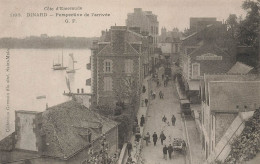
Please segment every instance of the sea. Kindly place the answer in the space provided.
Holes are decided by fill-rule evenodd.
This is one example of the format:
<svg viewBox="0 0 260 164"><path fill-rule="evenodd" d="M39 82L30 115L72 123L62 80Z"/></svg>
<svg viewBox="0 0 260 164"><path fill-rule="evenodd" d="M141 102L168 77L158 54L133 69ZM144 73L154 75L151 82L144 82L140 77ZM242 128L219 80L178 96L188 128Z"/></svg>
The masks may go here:
<svg viewBox="0 0 260 164"><path fill-rule="evenodd" d="M0 124L0 140L5 137L14 132L15 122L15 111L20 110L41 112L46 110L46 107L50 107L70 100L70 97L63 95L64 92L69 92L69 88L66 82L66 78L69 79L71 92L76 93L78 89L87 93L91 92L90 86L86 86L86 79L91 78L91 71L86 69L86 64L90 62L91 49L9 49L9 56L6 49L0 49ZM52 70L53 63L61 63L63 58L63 65L68 67L72 60L70 54L72 53L75 61L74 68L77 69L75 73L66 73L66 70ZM37 99L40 95L43 98Z"/></svg>

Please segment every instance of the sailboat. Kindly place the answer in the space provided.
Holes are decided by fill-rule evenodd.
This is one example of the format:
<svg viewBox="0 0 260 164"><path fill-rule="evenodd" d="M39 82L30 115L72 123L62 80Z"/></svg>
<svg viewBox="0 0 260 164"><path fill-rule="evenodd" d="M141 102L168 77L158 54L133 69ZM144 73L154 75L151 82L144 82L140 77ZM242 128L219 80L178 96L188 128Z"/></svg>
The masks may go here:
<svg viewBox="0 0 260 164"><path fill-rule="evenodd" d="M75 73L76 70L79 70L74 68L74 63L76 63L78 62L74 60L74 57L72 53L68 55L71 57L69 62L70 62L69 66L69 70L65 71L68 73Z"/></svg>
<svg viewBox="0 0 260 164"><path fill-rule="evenodd" d="M60 64L59 62L54 64L54 61L53 64L53 68L51 69L56 70L64 70L68 67L64 67L63 64L63 49L62 52L62 61Z"/></svg>

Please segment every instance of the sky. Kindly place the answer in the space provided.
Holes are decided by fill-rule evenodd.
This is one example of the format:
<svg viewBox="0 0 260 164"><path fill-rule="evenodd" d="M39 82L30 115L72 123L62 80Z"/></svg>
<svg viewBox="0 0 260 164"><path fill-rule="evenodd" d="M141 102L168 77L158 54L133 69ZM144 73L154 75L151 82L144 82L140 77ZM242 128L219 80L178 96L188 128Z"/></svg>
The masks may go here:
<svg viewBox="0 0 260 164"><path fill-rule="evenodd" d="M107 29L114 25L125 25L125 21L127 17L127 13L133 12L134 8L141 8L145 11L151 11L158 16L159 28L165 27L170 30L176 27L183 31L184 29L189 27L189 17L215 17L220 21L224 20L231 14L241 15L244 17L246 13L241 7L244 0L40 0L0 0L0 37L15 37L22 38L28 36L38 36L41 34L46 34L49 36L58 36L92 37L101 35L101 31ZM86 17L85 16L73 18L69 17L68 20L76 19L76 23L66 23L66 17L56 17L56 13L65 14L75 13L90 14L90 16ZM64 11L56 10L57 7L82 7L82 10L72 11L74 10ZM27 13L47 13L48 17L27 17ZM103 14L111 14L107 17L92 17L90 13ZM11 17L12 13L21 15L21 17ZM44 9L49 7L55 9L52 11Z"/></svg>

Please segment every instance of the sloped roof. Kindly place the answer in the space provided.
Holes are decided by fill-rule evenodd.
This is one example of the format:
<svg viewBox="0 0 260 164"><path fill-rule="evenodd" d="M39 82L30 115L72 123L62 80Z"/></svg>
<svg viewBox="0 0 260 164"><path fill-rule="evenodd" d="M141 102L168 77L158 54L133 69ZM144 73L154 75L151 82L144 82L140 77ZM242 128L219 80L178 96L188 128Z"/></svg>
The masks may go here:
<svg viewBox="0 0 260 164"><path fill-rule="evenodd" d="M91 143L89 142L82 137L82 135L86 134L90 131L92 134L91 139L92 141L96 139L104 133L108 132L111 129L117 125L117 123L94 112L88 109L83 106L72 100L49 108L47 111L43 112L43 118L42 133L46 135L46 143L48 143L48 146L46 146L46 151L43 152L43 156L44 155L66 159L70 157L77 152L81 150ZM102 125L102 133L97 130Z"/></svg>
<svg viewBox="0 0 260 164"><path fill-rule="evenodd" d="M260 107L260 81L211 81L213 82L209 82L209 92L210 94L209 103L211 111L227 111L238 110L237 107L242 108L247 108L248 110L253 109Z"/></svg>
<svg viewBox="0 0 260 164"><path fill-rule="evenodd" d="M253 74L246 74L248 75L242 74L243 75L239 74L204 74L204 79L203 84L205 87L205 95L207 100L208 98L208 86L209 82L214 81L260 81L260 76Z"/></svg>
<svg viewBox="0 0 260 164"><path fill-rule="evenodd" d="M254 68L250 66L240 62L236 62L235 65L226 73L237 74L246 74L250 72L250 71Z"/></svg>
<svg viewBox="0 0 260 164"><path fill-rule="evenodd" d="M189 56L196 54L194 55L199 54L209 52L213 53L217 55L226 54L224 55L231 56L226 52L224 51L215 44L209 43L205 43L207 44L204 44L197 48L189 54L187 55L191 55Z"/></svg>

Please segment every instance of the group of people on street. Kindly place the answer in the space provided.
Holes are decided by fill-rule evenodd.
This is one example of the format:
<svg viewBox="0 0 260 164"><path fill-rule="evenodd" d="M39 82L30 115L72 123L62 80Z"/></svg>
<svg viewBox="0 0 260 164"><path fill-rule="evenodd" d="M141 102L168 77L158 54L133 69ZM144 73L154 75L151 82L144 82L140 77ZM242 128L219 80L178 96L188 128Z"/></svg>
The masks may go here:
<svg viewBox="0 0 260 164"><path fill-rule="evenodd" d="M159 135L155 132L152 134L151 134L148 132L143 135L143 139L140 132L140 126L141 127L143 127L145 123L145 119L143 114L140 119L140 123L139 125L138 122L139 120L136 116L135 121L133 131L135 135L135 143L136 145L139 144L141 138L142 139L145 141L146 146L150 146L149 145L151 142L151 136L154 147L158 145L157 144L158 138L161 142L161 145L165 145L162 147L163 157L166 161L167 159L167 155L168 153L169 159L172 159L172 155L174 151L171 140L171 136L168 136L167 143L169 140L169 144L168 147L165 143L166 139L166 134L165 136L163 129ZM176 118L173 114L170 120L168 121L167 122L167 117L164 115L162 119L163 122L170 126L170 121L172 124L172 126L175 126L176 120ZM127 145L128 154L129 156L127 161L128 163L132 163L133 161L131 156L131 152L133 148L133 146L131 142L128 142ZM164 83L164 87L167 87L169 79L169 77L168 76L163 74L162 76L162 80ZM158 88L159 86L160 88L160 81L158 75L154 76L155 82ZM152 100L156 98L156 94L155 91L151 90L149 94ZM159 89L159 97L160 99L164 99L164 94L161 89L160 91ZM146 98L142 100L145 104L146 108L148 105L148 99ZM146 91L146 89L144 85L142 88L142 92L145 93Z"/></svg>
<svg viewBox="0 0 260 164"><path fill-rule="evenodd" d="M173 114L171 118L172 126L175 126L176 120L176 118L174 114ZM162 121L168 124L166 116L164 115L162 119Z"/></svg>
<svg viewBox="0 0 260 164"><path fill-rule="evenodd" d="M163 148L163 157L166 161L167 159L167 152L169 156L169 159L172 159L172 154L174 150L172 145L170 143L168 147L165 145Z"/></svg>

